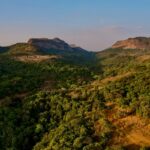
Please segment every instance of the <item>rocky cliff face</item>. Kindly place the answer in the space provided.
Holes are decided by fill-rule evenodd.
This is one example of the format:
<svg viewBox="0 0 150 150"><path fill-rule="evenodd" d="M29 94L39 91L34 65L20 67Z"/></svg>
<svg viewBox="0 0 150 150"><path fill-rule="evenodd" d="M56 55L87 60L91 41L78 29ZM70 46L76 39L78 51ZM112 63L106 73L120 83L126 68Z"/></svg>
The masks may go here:
<svg viewBox="0 0 150 150"><path fill-rule="evenodd" d="M116 42L112 47L112 48L116 48L131 49L140 49L141 50L150 49L150 38L142 37L137 37L135 38L130 38L126 40Z"/></svg>
<svg viewBox="0 0 150 150"><path fill-rule="evenodd" d="M72 49L69 44L68 44L64 41L58 38L51 39L43 38L39 38L39 39L37 38L35 39L29 39L28 44L40 47L40 48L51 49L63 50L67 50L71 51Z"/></svg>

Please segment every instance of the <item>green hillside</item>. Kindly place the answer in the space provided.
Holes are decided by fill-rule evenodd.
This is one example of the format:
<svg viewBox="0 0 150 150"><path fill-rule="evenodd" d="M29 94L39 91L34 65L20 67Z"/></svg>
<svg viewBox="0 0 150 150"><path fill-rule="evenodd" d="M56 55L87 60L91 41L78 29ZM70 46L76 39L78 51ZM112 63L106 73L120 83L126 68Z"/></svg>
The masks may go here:
<svg viewBox="0 0 150 150"><path fill-rule="evenodd" d="M0 55L0 142L0 149L3 150L119 150L126 149L133 150L150 149L150 60L150 50L126 49L109 49L95 53L84 51L63 51L52 49L43 49L32 45L24 44L19 44L6 48Z"/></svg>

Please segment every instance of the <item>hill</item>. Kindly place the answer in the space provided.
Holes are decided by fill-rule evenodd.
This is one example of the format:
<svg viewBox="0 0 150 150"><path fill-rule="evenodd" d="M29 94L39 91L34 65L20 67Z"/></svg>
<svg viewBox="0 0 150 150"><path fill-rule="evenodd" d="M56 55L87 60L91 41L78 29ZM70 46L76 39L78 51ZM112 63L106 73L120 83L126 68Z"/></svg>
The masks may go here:
<svg viewBox="0 0 150 150"><path fill-rule="evenodd" d="M2 48L3 52L0 55L0 142L0 146L2 150L12 149L17 150L56 150L60 149L75 150L128 150L150 149L150 100L150 49L138 49L111 48L99 52L91 53L75 46L66 43L63 47L64 41L57 39L32 39L27 43L16 44L6 48ZM27 58L24 60L19 60L23 57Z"/></svg>
<svg viewBox="0 0 150 150"><path fill-rule="evenodd" d="M76 46L72 46L68 44L64 41L58 38L51 39L39 38L35 38L33 39L29 39L27 43L19 43L6 47L0 47L0 53L1 53L6 56L14 58L17 60L27 62L31 62L50 61L55 59L68 62L68 63L89 64L89 62L94 61L95 57L95 54L93 53Z"/></svg>
<svg viewBox="0 0 150 150"><path fill-rule="evenodd" d="M37 38L33 39L29 39L28 44L37 46L38 47L45 49L53 49L60 50L71 51L73 50L71 46L64 41L58 38L50 39L42 38L36 39Z"/></svg>
<svg viewBox="0 0 150 150"><path fill-rule="evenodd" d="M130 38L126 40L116 42L112 47L112 48L116 48L131 49L138 49L143 50L150 49L150 38L142 37L137 37L135 38Z"/></svg>

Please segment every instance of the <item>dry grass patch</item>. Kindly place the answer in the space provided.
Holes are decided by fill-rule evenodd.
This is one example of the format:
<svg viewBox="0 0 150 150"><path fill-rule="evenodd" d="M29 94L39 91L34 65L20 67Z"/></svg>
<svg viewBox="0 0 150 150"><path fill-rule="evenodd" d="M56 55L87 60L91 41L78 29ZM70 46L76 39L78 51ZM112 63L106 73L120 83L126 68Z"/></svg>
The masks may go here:
<svg viewBox="0 0 150 150"><path fill-rule="evenodd" d="M149 60L150 60L150 55L142 55L144 56L140 56L136 59L140 62L143 62Z"/></svg>
<svg viewBox="0 0 150 150"><path fill-rule="evenodd" d="M137 147L150 147L150 119L146 119L139 117L140 116L129 114L130 110L120 108L113 103L109 103L105 106L108 106L108 108L105 113L106 113L106 116L113 126L113 133L112 138L111 138L109 143L112 147L116 147L121 145L127 147L131 145L132 145L132 150L137 149ZM127 115L121 116L117 115L121 112L125 112L123 113ZM129 150L131 148L130 146Z"/></svg>
<svg viewBox="0 0 150 150"><path fill-rule="evenodd" d="M58 57L59 56L51 55L23 55L21 56L15 56L14 59L17 60L24 62L40 62L51 59L57 59Z"/></svg>

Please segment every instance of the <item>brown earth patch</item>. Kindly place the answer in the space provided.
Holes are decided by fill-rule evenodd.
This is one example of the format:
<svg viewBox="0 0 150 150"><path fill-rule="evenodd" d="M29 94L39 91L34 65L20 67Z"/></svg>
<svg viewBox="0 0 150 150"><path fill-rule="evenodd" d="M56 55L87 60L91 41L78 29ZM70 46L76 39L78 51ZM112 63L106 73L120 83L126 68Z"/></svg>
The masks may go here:
<svg viewBox="0 0 150 150"><path fill-rule="evenodd" d="M127 149L137 150L141 147L150 147L150 119L145 119L140 117L136 115L130 114L130 110L122 109L112 103L113 104L109 103L106 105L110 108L106 110L106 116L110 122L113 126L113 134L111 139L110 140L109 145L111 145L113 147L122 146L127 147ZM118 116L119 113L123 113L127 115L122 116Z"/></svg>
<svg viewBox="0 0 150 150"><path fill-rule="evenodd" d="M143 62L149 60L150 60L150 55L142 55L144 56L140 56L136 59L140 62Z"/></svg>

